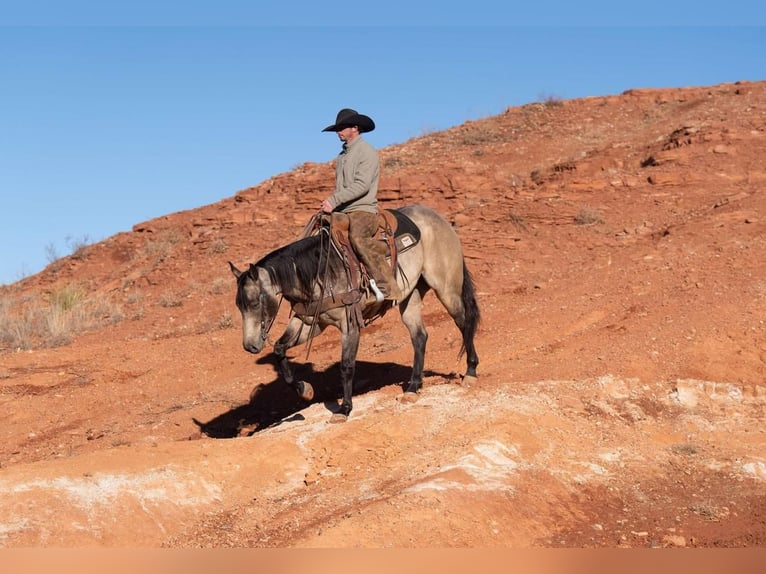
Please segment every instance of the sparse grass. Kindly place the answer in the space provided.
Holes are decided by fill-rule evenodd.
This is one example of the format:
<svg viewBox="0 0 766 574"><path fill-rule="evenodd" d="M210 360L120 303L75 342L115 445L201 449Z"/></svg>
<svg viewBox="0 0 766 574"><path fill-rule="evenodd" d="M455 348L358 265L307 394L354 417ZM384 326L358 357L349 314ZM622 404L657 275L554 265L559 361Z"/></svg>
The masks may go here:
<svg viewBox="0 0 766 574"><path fill-rule="evenodd" d="M222 277L218 277L213 280L211 287L211 293L215 295L221 295L227 292L231 283L231 281Z"/></svg>
<svg viewBox="0 0 766 574"><path fill-rule="evenodd" d="M48 242L45 247L46 257L48 263L52 263L60 258L57 248L53 242Z"/></svg>
<svg viewBox="0 0 766 574"><path fill-rule="evenodd" d="M123 314L121 308L105 299L89 297L83 289L76 285L67 285L48 294L47 299L36 298L32 300L16 301L10 298L0 300L0 347L25 350L37 347L55 347L68 344L77 333L106 324L113 324L123 320Z"/></svg>
<svg viewBox="0 0 766 574"><path fill-rule="evenodd" d="M130 294L129 294L126 300L127 303L131 305L136 304L142 301L143 297L143 295L139 292L134 292Z"/></svg>
<svg viewBox="0 0 766 574"><path fill-rule="evenodd" d="M708 521L717 522L729 516L730 512L728 508L724 507L719 507L711 502L701 502L689 506L688 509L699 516Z"/></svg>
<svg viewBox="0 0 766 574"><path fill-rule="evenodd" d="M180 293L176 292L166 292L161 295L158 302L160 306L166 308L181 307L183 304L184 295Z"/></svg>
<svg viewBox="0 0 766 574"><path fill-rule="evenodd" d="M35 323L33 315L29 312L25 312L21 316L17 316L19 312L14 312L15 303L9 299L4 299L0 301L0 346L15 349L27 349L31 347L32 334L32 327Z"/></svg>
<svg viewBox="0 0 766 574"><path fill-rule="evenodd" d="M557 95L553 94L543 94L540 98L542 104L547 108L558 107L563 106L563 101L561 97Z"/></svg>
<svg viewBox="0 0 766 574"><path fill-rule="evenodd" d="M473 146L499 142L503 140L503 136L499 133L494 125L489 123L479 123L464 131L461 135L460 144L464 145Z"/></svg>
<svg viewBox="0 0 766 574"><path fill-rule="evenodd" d="M699 449L696 445L689 443L682 443L678 444L674 444L669 447L670 452L677 455L690 456L699 454Z"/></svg>
<svg viewBox="0 0 766 574"><path fill-rule="evenodd" d="M180 231L176 229L166 229L150 237L145 243L140 251L136 254L136 258L143 256L149 258L151 267L155 267L163 262L172 252L174 246L184 239Z"/></svg>
<svg viewBox="0 0 766 574"><path fill-rule="evenodd" d="M78 238L69 236L65 239L73 259L81 259L85 257L88 246L92 243L90 239L86 234Z"/></svg>
<svg viewBox="0 0 766 574"><path fill-rule="evenodd" d="M409 165L409 162L397 156L392 156L384 159L383 164L384 167L390 169L394 169L402 167Z"/></svg>
<svg viewBox="0 0 766 574"><path fill-rule="evenodd" d="M588 225L604 223L603 219L601 218L600 214L597 210L589 208L582 208L575 216L574 220L577 225Z"/></svg>
<svg viewBox="0 0 766 574"><path fill-rule="evenodd" d="M78 238L67 236L65 240L71 258L77 260L84 259L92 242L86 234ZM62 258L54 242L49 242L45 247L46 259L51 266L50 269L54 273L60 269Z"/></svg>
<svg viewBox="0 0 766 574"><path fill-rule="evenodd" d="M553 173L559 174L571 172L576 171L577 167L576 163L573 161L564 161L554 164L552 169Z"/></svg>
<svg viewBox="0 0 766 574"><path fill-rule="evenodd" d="M225 253L228 249L228 244L222 238L217 238L210 243L208 247L208 251L213 254L221 254Z"/></svg>
<svg viewBox="0 0 766 574"><path fill-rule="evenodd" d="M523 218L517 214L511 212L508 216L508 220L517 228L523 231L527 230L526 224Z"/></svg>
<svg viewBox="0 0 766 574"><path fill-rule="evenodd" d="M234 326L233 317L229 311L225 311L220 318L218 324L218 328L222 330L231 328Z"/></svg>
<svg viewBox="0 0 766 574"><path fill-rule="evenodd" d="M428 126L427 125L422 127L420 133L420 137L423 137L435 134L441 131L438 127Z"/></svg>
<svg viewBox="0 0 766 574"><path fill-rule="evenodd" d="M72 331L86 320L85 311L81 305L84 295L81 289L75 286L67 286L51 294L48 312L43 314L42 319L45 323L45 329L49 336L51 346L60 346L71 343Z"/></svg>
<svg viewBox="0 0 766 574"><path fill-rule="evenodd" d="M83 301L85 297L84 293L80 287L73 285L68 285L51 294L51 307L66 312L72 311L74 309Z"/></svg>

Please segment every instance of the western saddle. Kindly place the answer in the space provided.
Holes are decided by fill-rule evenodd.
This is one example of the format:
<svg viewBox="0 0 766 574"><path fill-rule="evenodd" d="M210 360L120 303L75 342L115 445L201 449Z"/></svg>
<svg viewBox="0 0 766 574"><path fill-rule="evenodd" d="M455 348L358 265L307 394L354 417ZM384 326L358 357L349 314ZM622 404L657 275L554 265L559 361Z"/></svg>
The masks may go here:
<svg viewBox="0 0 766 574"><path fill-rule="evenodd" d="M370 286L370 277L365 266L358 258L349 240L349 222L347 214L334 212L330 214L320 213L314 215L303 230L304 237L324 232L328 233L331 245L343 259L348 281L348 291L341 293L332 293L308 304L295 303L292 310L298 316L316 316L319 312L344 306L350 311L349 318L353 318L360 326L366 325L382 315L391 305L390 301L381 301L376 298ZM395 278L399 272L398 255L416 245L420 238L420 231L411 219L399 210L381 210L378 214L378 238L388 246L388 257ZM364 310L376 306L372 313L365 319Z"/></svg>

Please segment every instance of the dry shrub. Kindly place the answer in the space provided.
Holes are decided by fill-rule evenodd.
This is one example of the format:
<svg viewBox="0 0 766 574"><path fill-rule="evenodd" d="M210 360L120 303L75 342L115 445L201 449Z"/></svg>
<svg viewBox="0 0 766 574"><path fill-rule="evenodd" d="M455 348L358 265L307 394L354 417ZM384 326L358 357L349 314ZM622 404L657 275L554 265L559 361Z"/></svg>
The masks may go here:
<svg viewBox="0 0 766 574"><path fill-rule="evenodd" d="M218 328L222 330L231 328L234 326L233 315L228 311L224 311L224 312L219 319L218 324Z"/></svg>
<svg viewBox="0 0 766 574"><path fill-rule="evenodd" d="M511 211L508 215L508 220L518 229L523 231L527 231L527 226L525 221L523 217Z"/></svg>
<svg viewBox="0 0 766 574"><path fill-rule="evenodd" d="M218 239L213 240L208 247L208 251L213 254L221 254L225 253L228 249L228 245L225 240L221 238L216 238Z"/></svg>
<svg viewBox="0 0 766 574"><path fill-rule="evenodd" d="M180 292L173 291L163 293L160 297L158 303L161 307L168 308L172 308L179 307L183 306L183 300L186 295Z"/></svg>
<svg viewBox="0 0 766 574"><path fill-rule="evenodd" d="M600 214L597 210L589 208L582 208L575 216L574 220L577 225L584 225L599 224L604 222Z"/></svg>
<svg viewBox="0 0 766 574"><path fill-rule="evenodd" d="M68 344L76 334L94 328L119 322L124 318L120 307L103 298L89 296L81 287L74 285L67 285L50 293L47 298L37 298L18 301L9 297L0 300L0 349L29 349L37 347L55 347Z"/></svg>
<svg viewBox="0 0 766 574"><path fill-rule="evenodd" d="M460 142L462 145L473 146L485 144L490 144L500 142L505 140L505 136L492 124L484 122L478 123L464 130L461 134Z"/></svg>
<svg viewBox="0 0 766 574"><path fill-rule="evenodd" d="M401 157L397 156L388 156L383 161L383 167L390 169L395 169L407 166L413 163Z"/></svg>
<svg viewBox="0 0 766 574"><path fill-rule="evenodd" d="M214 295L221 295L226 293L230 290L231 286L231 280L228 278L218 277L213 280L210 291Z"/></svg>
<svg viewBox="0 0 766 574"><path fill-rule="evenodd" d="M149 259L151 268L158 266L169 257L173 250L174 246L184 239L183 235L178 229L170 228L161 231L149 237L140 250L134 255L134 259L145 258Z"/></svg>

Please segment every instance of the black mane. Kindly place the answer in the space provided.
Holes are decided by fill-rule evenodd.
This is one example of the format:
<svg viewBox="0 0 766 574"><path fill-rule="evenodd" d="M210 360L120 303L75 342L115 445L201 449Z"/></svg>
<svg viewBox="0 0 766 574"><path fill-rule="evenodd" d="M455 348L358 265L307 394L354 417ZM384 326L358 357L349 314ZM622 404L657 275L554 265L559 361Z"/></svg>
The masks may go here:
<svg viewBox="0 0 766 574"><path fill-rule="evenodd" d="M296 241L279 248L265 256L254 265L267 270L273 283L283 292L288 292L298 290L304 296L310 299L318 279L328 270L332 277L340 268L340 260L338 256L330 257L330 268L326 270L325 263L329 246L329 238L320 233Z"/></svg>

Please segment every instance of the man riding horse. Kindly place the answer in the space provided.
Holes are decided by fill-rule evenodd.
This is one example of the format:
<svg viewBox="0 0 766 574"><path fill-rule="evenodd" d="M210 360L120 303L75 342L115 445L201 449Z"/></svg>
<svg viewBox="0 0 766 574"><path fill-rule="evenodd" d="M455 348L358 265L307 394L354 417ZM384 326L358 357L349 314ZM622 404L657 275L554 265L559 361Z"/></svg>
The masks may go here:
<svg viewBox="0 0 766 574"><path fill-rule="evenodd" d="M321 211L325 213L342 212L349 217L349 240L356 254L371 275L370 286L380 300L400 301L403 295L394 277L391 266L386 261L387 247L376 238L378 228L377 194L380 170L377 152L360 134L374 131L375 125L372 119L351 109L342 109L337 114L335 123L321 130L336 133L343 144L336 161L335 193L321 202Z"/></svg>
<svg viewBox="0 0 766 574"><path fill-rule="evenodd" d="M311 233L266 255L243 271L230 262L231 270L237 279L236 304L242 316L243 348L251 353L261 353L283 298L291 305L291 315L285 331L273 345L277 368L282 379L305 401L312 401L315 393L311 384L296 377L287 351L312 339L330 325L341 332L341 352L340 375L343 399L331 422L345 421L352 410L353 383L361 329L367 321L388 311L397 303L401 318L409 333L414 353L410 379L404 386L406 400L415 400L423 384L424 360L428 335L422 316L423 298L432 289L459 328L462 341L460 354L466 354L466 370L463 380L468 384L475 379L478 362L474 341L480 317L473 280L466 266L460 239L451 224L431 208L414 204L379 214L376 199L379 177L379 163L376 151L359 134L374 130L373 120L350 109L343 109L337 115L336 122L322 131L335 131L344 145L337 159L335 192L321 203L321 213L339 212L349 227L349 242L371 277L369 284L377 300L360 308L361 295L358 268L349 276L348 249L327 249L325 235ZM384 233L397 247L391 251L392 267L385 260L390 245L378 239L379 215L385 220ZM393 265L400 274L401 286L394 277Z"/></svg>

